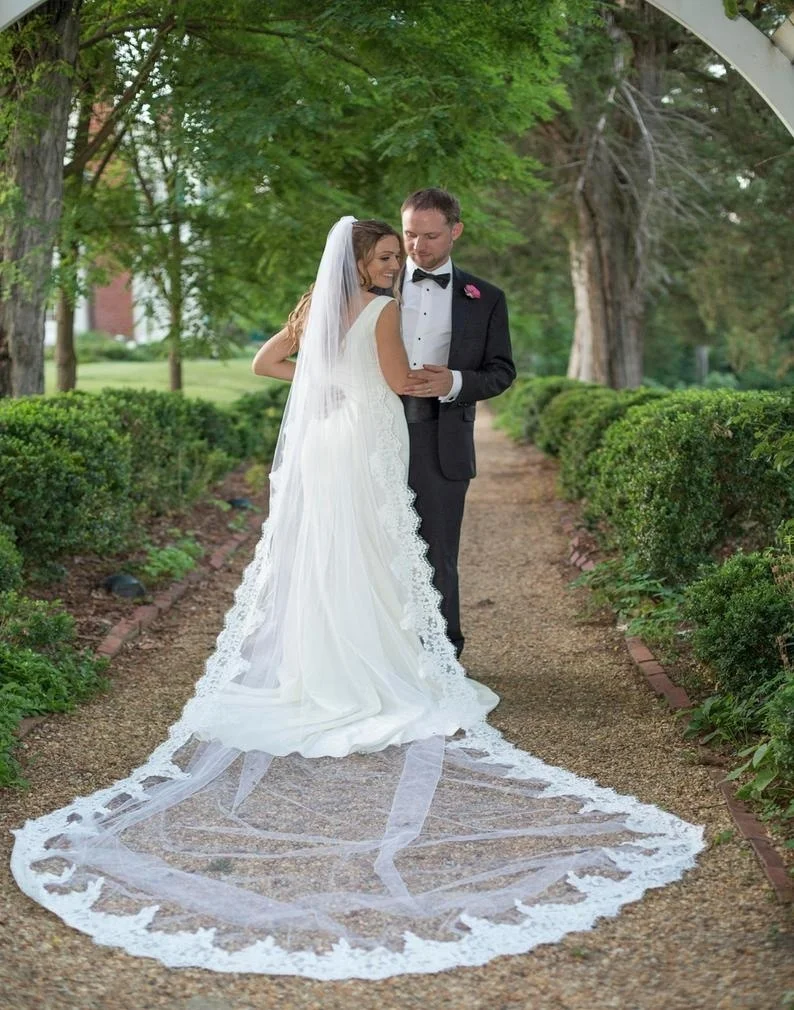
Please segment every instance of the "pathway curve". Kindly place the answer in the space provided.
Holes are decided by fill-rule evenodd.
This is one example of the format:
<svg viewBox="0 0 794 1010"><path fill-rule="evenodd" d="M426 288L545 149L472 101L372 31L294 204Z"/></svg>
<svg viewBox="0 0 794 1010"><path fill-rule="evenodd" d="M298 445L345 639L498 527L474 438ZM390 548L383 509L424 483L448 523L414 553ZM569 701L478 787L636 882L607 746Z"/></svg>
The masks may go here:
<svg viewBox="0 0 794 1010"><path fill-rule="evenodd" d="M562 561L568 548L554 508L554 466L533 449L516 446L492 429L484 411L478 423L479 476L472 484L467 506L462 561L467 663L471 675L495 688L503 700L490 719L513 742L544 759L706 826L710 845L683 881L654 892L593 930L518 957L503 957L481 968L371 982L323 983L295 978L220 975L194 969L174 970L94 944L18 892L8 869L12 827L124 775L147 756L177 716L211 647L246 559L243 551L227 569L207 579L114 661L112 691L69 716L53 717L26 736L30 790L26 793L3 792L0 830L0 1010L350 1010L471 1010L607 1010L784 1010L786 993L794 994L794 937L790 911L776 904L749 846L735 836L729 816L708 773L681 738L678 725L650 693L627 654L621 635L609 624L581 618L585 591L568 589L573 571Z"/></svg>

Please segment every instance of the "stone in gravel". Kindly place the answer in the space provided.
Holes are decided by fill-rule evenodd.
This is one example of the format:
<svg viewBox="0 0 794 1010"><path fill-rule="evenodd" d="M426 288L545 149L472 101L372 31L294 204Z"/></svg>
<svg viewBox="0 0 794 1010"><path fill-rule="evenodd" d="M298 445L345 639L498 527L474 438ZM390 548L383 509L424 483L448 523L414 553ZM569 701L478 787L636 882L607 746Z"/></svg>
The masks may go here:
<svg viewBox="0 0 794 1010"><path fill-rule="evenodd" d="M121 572L107 577L104 581L103 585L108 592L114 595L126 598L138 598L146 595L146 590L144 585L135 577L127 573Z"/></svg>

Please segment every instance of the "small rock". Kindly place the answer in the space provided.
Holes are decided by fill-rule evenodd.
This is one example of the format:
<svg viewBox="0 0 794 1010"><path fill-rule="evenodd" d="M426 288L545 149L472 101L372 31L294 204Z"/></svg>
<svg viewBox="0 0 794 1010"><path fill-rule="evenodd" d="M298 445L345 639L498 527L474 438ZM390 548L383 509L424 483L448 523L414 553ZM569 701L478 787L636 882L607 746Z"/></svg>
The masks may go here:
<svg viewBox="0 0 794 1010"><path fill-rule="evenodd" d="M254 508L252 503L247 497L236 497L227 500L227 502L232 508L253 510Z"/></svg>
<svg viewBox="0 0 794 1010"><path fill-rule="evenodd" d="M103 585L106 590L114 595L126 598L136 598L144 596L147 592L144 586L136 577L122 572L113 574L105 579Z"/></svg>

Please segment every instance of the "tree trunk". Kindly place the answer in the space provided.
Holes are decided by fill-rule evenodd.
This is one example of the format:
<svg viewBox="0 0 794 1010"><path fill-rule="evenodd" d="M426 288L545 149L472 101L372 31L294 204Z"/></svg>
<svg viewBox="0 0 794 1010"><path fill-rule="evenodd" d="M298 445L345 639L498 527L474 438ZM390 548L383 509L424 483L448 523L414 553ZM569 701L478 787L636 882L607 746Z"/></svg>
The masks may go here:
<svg viewBox="0 0 794 1010"><path fill-rule="evenodd" d="M178 215L174 214L171 224L169 239L170 252L169 257L169 332L168 336L169 352L169 378L171 391L181 391L183 387L182 366L183 285L182 268L183 251L181 240L181 228Z"/></svg>
<svg viewBox="0 0 794 1010"><path fill-rule="evenodd" d="M63 276L59 290L56 314L57 330L55 355L58 392L67 392L76 388L77 359L75 347L74 318L80 248L80 241L63 239L60 248L60 260ZM73 159L82 156L90 141L91 122L94 106L94 99L90 92L85 92L80 99L72 155ZM70 197L76 204L83 186L83 173L79 172L69 178L64 196L67 203Z"/></svg>
<svg viewBox="0 0 794 1010"><path fill-rule="evenodd" d="M78 54L80 0L48 0L21 21L21 30L35 18L43 23L31 46L29 37L14 50L14 82L6 101L15 101L21 114L17 116L6 140L2 163L3 184L15 194L15 210L0 222L0 251L2 255L2 306L0 310L0 373L0 392L17 396L44 392L43 351L46 304L56 235L62 207L63 169L72 86L72 73Z"/></svg>
<svg viewBox="0 0 794 1010"><path fill-rule="evenodd" d="M587 269L588 253L576 239L570 239L569 249L571 277L574 296L575 314L574 335L567 372L568 377L588 382L597 382L594 369L593 352L596 341L591 310Z"/></svg>
<svg viewBox="0 0 794 1010"><path fill-rule="evenodd" d="M709 363L710 349L709 345L697 345L695 348L695 360L696 382L703 384L709 373Z"/></svg>
<svg viewBox="0 0 794 1010"><path fill-rule="evenodd" d="M67 392L75 389L77 364L74 340L74 322L75 306L66 289L62 287L59 291L58 302L56 314L57 322L57 333L55 355L57 378L57 388L59 392Z"/></svg>
<svg viewBox="0 0 794 1010"><path fill-rule="evenodd" d="M618 388L634 387L641 384L643 375L642 327L644 318L644 288L638 292L631 283L637 267L630 259L637 256L637 247L632 248L633 235L630 225L626 224L608 165L592 166L587 187L575 194L578 234L571 244L571 271L575 297L575 331L568 371L570 377Z"/></svg>
<svg viewBox="0 0 794 1010"><path fill-rule="evenodd" d="M567 375L617 388L636 387L643 380L643 338L649 271L654 241L652 221L657 196L656 159L652 129L661 98L667 41L664 31L658 31L659 14L632 0L627 0L622 10L605 15L605 29L613 44L611 85L604 98L601 116L593 116L582 140L582 167L574 190L575 234L570 246L570 266L575 298L575 326Z"/></svg>

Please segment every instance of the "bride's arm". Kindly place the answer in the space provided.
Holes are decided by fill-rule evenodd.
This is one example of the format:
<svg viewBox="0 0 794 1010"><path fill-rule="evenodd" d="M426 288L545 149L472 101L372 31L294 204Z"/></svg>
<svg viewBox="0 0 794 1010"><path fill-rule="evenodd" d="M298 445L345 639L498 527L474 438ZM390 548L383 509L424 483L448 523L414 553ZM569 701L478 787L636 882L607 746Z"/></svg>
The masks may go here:
<svg viewBox="0 0 794 1010"><path fill-rule="evenodd" d="M378 358L382 374L390 388L398 395L405 392L409 376L409 367L406 353L400 331L399 311L396 301L392 301L381 312L376 325L376 341Z"/></svg>
<svg viewBox="0 0 794 1010"><path fill-rule="evenodd" d="M285 327L264 343L255 356L252 363L252 370L256 375L272 377L288 381L293 381L295 370L295 362L287 359L295 352L292 339Z"/></svg>

